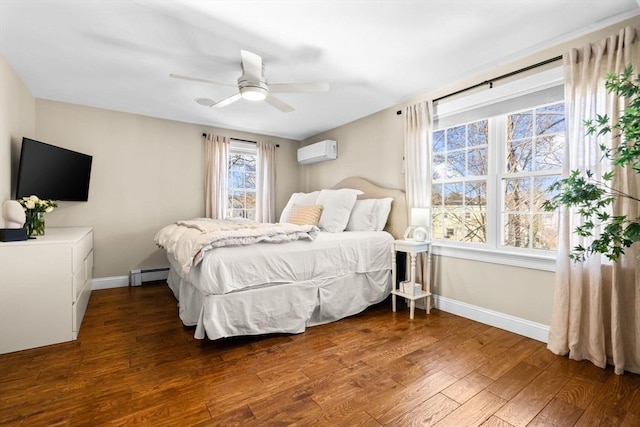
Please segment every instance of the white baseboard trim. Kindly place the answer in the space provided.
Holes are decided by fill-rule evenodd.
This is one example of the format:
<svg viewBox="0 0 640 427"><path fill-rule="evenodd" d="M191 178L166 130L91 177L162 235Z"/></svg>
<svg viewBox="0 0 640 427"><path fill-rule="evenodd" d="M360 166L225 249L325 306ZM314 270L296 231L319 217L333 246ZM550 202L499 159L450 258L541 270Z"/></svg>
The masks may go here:
<svg viewBox="0 0 640 427"><path fill-rule="evenodd" d="M129 287L129 276L114 276L115 277L92 278L92 290L106 289L124 287Z"/></svg>
<svg viewBox="0 0 640 427"><path fill-rule="evenodd" d="M98 278L94 278L92 282L92 290L127 287L133 284L131 280L133 273L137 273L137 286L139 286L146 282L162 281L166 281L168 277L169 267L162 268L147 270L132 270L132 275L126 276L118 276Z"/></svg>
<svg viewBox="0 0 640 427"><path fill-rule="evenodd" d="M548 342L549 326L527 320L455 300L437 295L433 295L434 307L440 310L463 317L485 324L509 331L514 333L546 343Z"/></svg>

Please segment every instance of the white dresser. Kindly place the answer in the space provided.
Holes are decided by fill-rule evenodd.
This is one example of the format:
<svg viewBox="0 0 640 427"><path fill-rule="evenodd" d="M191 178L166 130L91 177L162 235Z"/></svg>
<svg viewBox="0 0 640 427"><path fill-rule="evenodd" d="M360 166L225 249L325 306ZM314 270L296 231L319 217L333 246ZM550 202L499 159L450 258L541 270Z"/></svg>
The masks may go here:
<svg viewBox="0 0 640 427"><path fill-rule="evenodd" d="M93 232L91 228L83 227L47 227L44 236L20 242L0 242L0 353L5 353L73 340L77 338L81 323L91 294L93 270Z"/></svg>

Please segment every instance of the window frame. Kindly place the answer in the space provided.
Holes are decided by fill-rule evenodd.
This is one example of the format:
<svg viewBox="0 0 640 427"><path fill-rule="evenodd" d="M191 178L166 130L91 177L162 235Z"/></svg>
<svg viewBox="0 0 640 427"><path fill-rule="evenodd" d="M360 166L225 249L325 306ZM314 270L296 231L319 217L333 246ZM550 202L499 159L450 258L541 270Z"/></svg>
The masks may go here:
<svg viewBox="0 0 640 427"><path fill-rule="evenodd" d="M562 67L555 67L482 92L456 99L451 102L442 101L435 104L436 110L434 124L438 123L440 119L458 115L466 118L460 124L481 120L487 118L491 121L502 121L502 126L489 124L487 152L487 192L486 196L487 232L487 242L482 244L456 241L432 240L433 253L437 255L546 271L555 271L556 259L556 250L522 248L502 245L502 237L504 232L502 224L502 180L506 174L502 169L501 159L505 159L506 149L506 122L508 114L527 109L526 107L500 113L500 118L479 116L469 120L468 112L479 107L486 108L496 104L561 86L563 82L563 74ZM433 132L454 126L456 121L450 122L445 126L434 126ZM560 101L556 100L545 103L535 104L529 108ZM433 175L429 175L430 185L433 185ZM498 147L491 145L494 141L499 141ZM541 175L549 175L548 171L544 171ZM428 144L432 144L431 135Z"/></svg>
<svg viewBox="0 0 640 427"><path fill-rule="evenodd" d="M538 178L554 176L552 177L562 178L562 164L553 169L542 169L510 173L505 170L505 166L507 154L507 129L508 115L521 113L533 110L536 117L535 123L538 124L537 117L540 113L536 111L543 107L560 103L565 101L556 101L508 113L497 118L496 121L499 141L503 142L500 146L496 165L500 165L500 169L496 174L496 188L499 192L497 224L500 228L496 234L498 238L497 245L498 249L511 250L521 250L537 254L546 255L555 257L557 249L528 248L521 248L504 244L505 239L505 224L503 218L506 211L504 204L506 199L504 192L503 181L510 179L517 179L528 178L534 180ZM545 135L547 136L553 134L540 134L536 133L532 134L531 139L534 148L533 153L538 155L539 140ZM558 211L546 215L555 215L557 221ZM535 215L533 208L527 215ZM542 214L542 210L537 210L538 214ZM565 136L566 134L566 120L565 122ZM529 234L528 238L535 238ZM531 186L530 191L535 190Z"/></svg>
<svg viewBox="0 0 640 427"><path fill-rule="evenodd" d="M483 183L485 186L485 205L487 202L487 195L490 183L490 177L488 168L485 175L469 175L468 161L470 152L482 146L486 150L485 157L489 156L489 134L485 144L475 144L471 146L467 145L468 139L468 130L470 125L484 121L488 123L488 119L481 119L476 121L460 123L460 124L436 130L433 133L444 131L444 139L448 141L447 130L457 127L465 126L465 146L449 150L447 146L443 151L439 152L443 155L445 167L445 173L448 169L449 152L464 153L464 160L465 170L461 174L451 177L444 177L434 181L433 177L434 173L431 174L431 233L433 237L436 232L433 226L433 219L435 214L442 214L444 218L449 214L446 208L446 191L444 190L447 185L460 185L466 188L469 183ZM466 203L468 194L463 190L460 210L464 215L464 219L461 226L463 235L467 216L471 214L467 206L474 206ZM442 204L437 207L433 205L434 185L442 185L441 195L442 199ZM442 223L442 236L449 235L449 229ZM450 241L452 242L473 245L477 245L477 243L454 240ZM432 166L435 155L432 152Z"/></svg>
<svg viewBox="0 0 640 427"><path fill-rule="evenodd" d="M227 191L227 205L225 213L225 218L242 218L255 219L256 212L256 208L250 209L246 209L246 201L247 187L239 188L231 188L232 183L230 179L228 179L226 193ZM232 155L242 154L247 155L251 155L255 157L256 169L257 169L258 156L257 145L254 143L232 139L231 138L229 150L229 157L227 161L228 166ZM233 209L230 202L232 191L244 191L245 197L245 202L242 212L253 211L254 214L252 218L249 215L245 216L234 216L230 215L231 212L238 209ZM257 188L253 192L257 200ZM230 174L232 171L229 166L227 173Z"/></svg>

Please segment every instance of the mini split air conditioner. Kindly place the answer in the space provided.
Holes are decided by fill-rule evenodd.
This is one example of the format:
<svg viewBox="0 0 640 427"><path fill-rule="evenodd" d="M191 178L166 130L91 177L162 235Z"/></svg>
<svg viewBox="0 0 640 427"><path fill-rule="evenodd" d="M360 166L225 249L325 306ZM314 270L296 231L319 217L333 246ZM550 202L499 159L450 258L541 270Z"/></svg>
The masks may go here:
<svg viewBox="0 0 640 427"><path fill-rule="evenodd" d="M329 160L333 160L337 158L337 142L333 140L324 140L298 149L297 155L298 163L301 164L310 164Z"/></svg>

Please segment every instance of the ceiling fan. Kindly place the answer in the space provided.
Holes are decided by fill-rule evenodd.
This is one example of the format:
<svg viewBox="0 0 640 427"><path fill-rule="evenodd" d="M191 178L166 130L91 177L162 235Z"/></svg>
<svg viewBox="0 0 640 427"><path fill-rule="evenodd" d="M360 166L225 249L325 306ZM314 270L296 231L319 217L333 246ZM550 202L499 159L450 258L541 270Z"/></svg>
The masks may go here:
<svg viewBox="0 0 640 427"><path fill-rule="evenodd" d="M224 107L242 98L253 101L265 101L272 106L285 113L293 111L295 109L271 94L276 93L315 92L327 92L329 89L329 84L324 82L314 83L286 83L268 84L264 74L265 68L262 59L259 55L245 50L241 50L241 58L242 74L237 81L237 87L239 92L229 97L217 102L211 99L205 98L196 98L195 101L200 104L208 107L219 108ZM205 79L174 74L170 74L171 78L235 87L236 85Z"/></svg>

